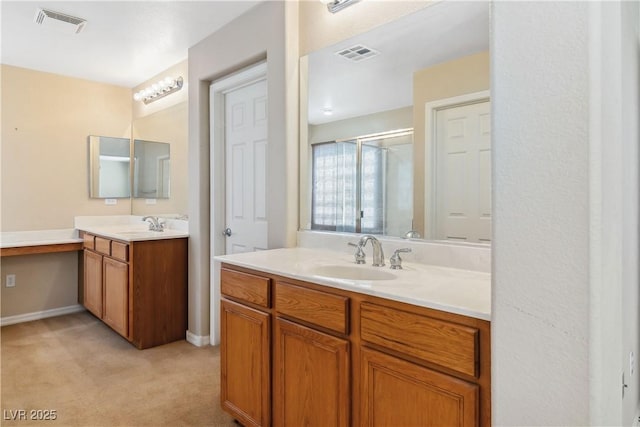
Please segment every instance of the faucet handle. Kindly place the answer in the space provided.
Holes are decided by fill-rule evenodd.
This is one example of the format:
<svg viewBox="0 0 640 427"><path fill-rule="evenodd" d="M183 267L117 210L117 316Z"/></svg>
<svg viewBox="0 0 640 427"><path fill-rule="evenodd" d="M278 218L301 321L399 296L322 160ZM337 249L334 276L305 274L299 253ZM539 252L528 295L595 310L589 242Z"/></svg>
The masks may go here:
<svg viewBox="0 0 640 427"><path fill-rule="evenodd" d="M395 270L402 269L402 260L399 254L402 253L408 253L412 251L410 248L402 248L394 251L394 253L390 259L390 264L391 264L390 268Z"/></svg>
<svg viewBox="0 0 640 427"><path fill-rule="evenodd" d="M363 250L361 245L352 242L348 242L348 246L352 246L357 248L356 252L354 255L356 264L364 264L366 263L365 258L365 254Z"/></svg>

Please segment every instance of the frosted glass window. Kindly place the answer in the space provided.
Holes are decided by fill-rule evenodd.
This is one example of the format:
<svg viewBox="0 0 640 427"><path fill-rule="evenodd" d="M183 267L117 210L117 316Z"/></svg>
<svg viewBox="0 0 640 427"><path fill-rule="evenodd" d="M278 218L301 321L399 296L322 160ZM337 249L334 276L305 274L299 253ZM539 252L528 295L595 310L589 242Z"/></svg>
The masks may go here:
<svg viewBox="0 0 640 427"><path fill-rule="evenodd" d="M312 207L312 229L351 232L355 232L356 226L356 196L357 192L356 183L357 178L356 169L357 162L356 155L356 145L354 141L317 144L313 146L313 155L312 166L313 170Z"/></svg>
<svg viewBox="0 0 640 427"><path fill-rule="evenodd" d="M412 227L412 129L405 129L340 141L312 144L312 190L311 229L318 230L354 232L358 233L403 235Z"/></svg>

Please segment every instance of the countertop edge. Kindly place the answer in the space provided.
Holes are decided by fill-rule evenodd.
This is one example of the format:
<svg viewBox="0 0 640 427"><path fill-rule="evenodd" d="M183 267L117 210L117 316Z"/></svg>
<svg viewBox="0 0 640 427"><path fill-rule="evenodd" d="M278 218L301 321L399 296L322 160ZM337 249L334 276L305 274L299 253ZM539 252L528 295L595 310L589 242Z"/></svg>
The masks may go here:
<svg viewBox="0 0 640 427"><path fill-rule="evenodd" d="M214 260L221 263L228 264L279 276L312 283L324 286L391 300L459 315L470 317L489 322L491 321L491 313L452 305L443 304L429 300L420 298L413 298L354 286L347 283L342 283L338 279L334 280L317 276L310 276L297 274L277 269L273 269L263 265L256 265L252 263L229 259L229 255L219 255L213 257Z"/></svg>
<svg viewBox="0 0 640 427"><path fill-rule="evenodd" d="M83 227L78 229L78 230L95 235L121 241L128 242L150 241L155 240L165 240L183 238L188 238L190 233L180 230L166 230L162 232L153 232L158 234L156 235L134 236L129 236L102 229L99 227Z"/></svg>

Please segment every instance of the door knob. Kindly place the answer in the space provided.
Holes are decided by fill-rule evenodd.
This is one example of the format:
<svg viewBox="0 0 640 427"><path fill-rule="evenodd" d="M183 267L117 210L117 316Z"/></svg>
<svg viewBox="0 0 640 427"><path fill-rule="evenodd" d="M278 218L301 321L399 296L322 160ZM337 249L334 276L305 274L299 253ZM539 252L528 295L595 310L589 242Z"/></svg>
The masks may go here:
<svg viewBox="0 0 640 427"><path fill-rule="evenodd" d="M224 237L225 236L228 237L232 235L232 232L230 228L226 228L222 233Z"/></svg>

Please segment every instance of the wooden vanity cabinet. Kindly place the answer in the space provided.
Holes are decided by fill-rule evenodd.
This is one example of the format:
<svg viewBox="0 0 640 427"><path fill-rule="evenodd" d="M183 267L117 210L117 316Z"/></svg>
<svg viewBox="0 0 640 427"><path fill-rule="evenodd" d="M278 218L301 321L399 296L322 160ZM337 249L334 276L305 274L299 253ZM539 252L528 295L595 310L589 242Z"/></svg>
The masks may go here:
<svg viewBox="0 0 640 427"><path fill-rule="evenodd" d="M125 242L84 233L82 303L93 314L140 349L156 346L185 338L187 326L187 238Z"/></svg>
<svg viewBox="0 0 640 427"><path fill-rule="evenodd" d="M221 345L225 350L221 355L221 401L223 408L229 412L244 426L269 426L271 413L270 396L271 379L270 368L270 345L271 327L270 314L229 300L221 300Z"/></svg>
<svg viewBox="0 0 640 427"><path fill-rule="evenodd" d="M477 385L380 352L365 348L362 352L362 365L361 426L461 426L478 426L479 389Z"/></svg>
<svg viewBox="0 0 640 427"><path fill-rule="evenodd" d="M244 425L306 426L481 426L491 426L490 365L490 322L357 293L281 277L223 263L221 275L222 303L222 342L221 346L223 407ZM238 389L245 390L234 401L229 397ZM233 323L252 325L240 328ZM236 315L245 320L232 320ZM254 416L247 416L252 407Z"/></svg>
<svg viewBox="0 0 640 427"><path fill-rule="evenodd" d="M244 272L223 268L221 272L221 292L223 296L221 303L221 348L225 350L221 352L221 406L245 426L271 426L271 418L271 279Z"/></svg>
<svg viewBox="0 0 640 427"><path fill-rule="evenodd" d="M348 328L349 298L333 294L294 285L278 279L275 289L275 311L276 315L274 349L274 426L290 426L347 427L350 422L350 343L347 338Z"/></svg>
<svg viewBox="0 0 640 427"><path fill-rule="evenodd" d="M129 334L128 322L129 318L129 286L128 273L129 265L125 263L109 257L104 257L103 260L103 306L104 308L102 320L122 336L128 338Z"/></svg>

